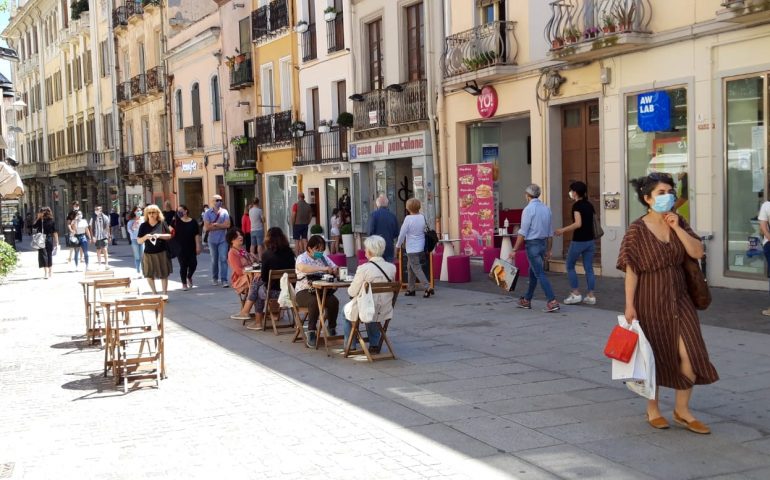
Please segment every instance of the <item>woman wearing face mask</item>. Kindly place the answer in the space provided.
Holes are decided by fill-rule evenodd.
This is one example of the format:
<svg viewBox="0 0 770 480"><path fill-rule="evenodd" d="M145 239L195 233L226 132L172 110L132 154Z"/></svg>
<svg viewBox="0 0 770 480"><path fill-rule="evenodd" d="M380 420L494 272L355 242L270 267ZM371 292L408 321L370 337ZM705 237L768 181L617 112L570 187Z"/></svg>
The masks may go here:
<svg viewBox="0 0 770 480"><path fill-rule="evenodd" d="M197 257L202 251L200 230L197 222L190 217L188 208L184 205L179 205L176 212L177 218L173 223L175 234L175 238L178 243L180 248L177 256L179 264L182 284L185 291L193 288L193 275L197 267Z"/></svg>
<svg viewBox="0 0 770 480"><path fill-rule="evenodd" d="M675 389L674 421L693 432L703 434L710 433L709 427L695 419L689 408L693 385L709 384L718 380L717 371L711 363L701 333L697 314L686 287L683 263L687 256L698 260L705 254L700 240L683 218L671 211L675 203L675 183L670 175L663 173L654 173L631 181L641 203L648 208L648 213L631 224L622 242L617 265L618 269L625 272L625 316L627 320L638 319L655 355L657 385ZM649 400L647 404L648 423L655 428L664 429L670 426L660 412L656 393L656 400Z"/></svg>
<svg viewBox="0 0 770 480"><path fill-rule="evenodd" d="M74 257L76 270L78 269L79 259L79 254L82 252L86 272L88 269L89 260L88 253L88 246L91 241L92 237L88 222L83 217L82 212L78 210L75 215L74 219L70 224L70 230L76 237L79 244L79 248L76 247Z"/></svg>
<svg viewBox="0 0 770 480"><path fill-rule="evenodd" d="M568 305L582 303L593 305L597 302L594 295L595 279L593 268L593 258L595 250L595 244L593 226L595 211L593 205L586 199L587 193L587 187L585 183L577 181L570 184L569 197L574 203L572 207L573 223L555 231L556 236L569 232L574 232L572 237L567 255L566 266L571 292L563 302ZM587 293L584 298L580 293L576 267L576 263L580 256L582 260L587 284Z"/></svg>
<svg viewBox="0 0 770 480"><path fill-rule="evenodd" d="M131 244L134 259L137 278L142 278L142 259L144 250L144 246L137 241L137 238L140 226L143 221L142 216L142 210L138 207L131 211L126 227L129 236L130 246Z"/></svg>
<svg viewBox="0 0 770 480"><path fill-rule="evenodd" d="M307 274L332 274L336 276L338 271L337 266L324 253L326 243L322 236L314 235L308 241L306 251L299 255L296 260L297 281L296 288L296 299L298 305L309 309L308 324L307 347L315 348L317 337L316 333L318 320L320 312L315 294L311 289L311 284ZM328 294L325 305L327 312L326 319L327 319L330 336L336 336L336 324L339 308L339 302L335 295Z"/></svg>

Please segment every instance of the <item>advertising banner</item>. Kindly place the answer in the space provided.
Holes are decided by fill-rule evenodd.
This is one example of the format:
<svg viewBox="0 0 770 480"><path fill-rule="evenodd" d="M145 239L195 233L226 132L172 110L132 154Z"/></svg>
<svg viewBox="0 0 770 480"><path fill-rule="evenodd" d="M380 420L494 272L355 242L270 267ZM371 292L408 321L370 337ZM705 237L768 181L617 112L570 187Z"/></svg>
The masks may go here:
<svg viewBox="0 0 770 480"><path fill-rule="evenodd" d="M481 256L484 248L492 245L495 223L495 213L496 207L494 195L494 165L490 163L482 163L478 164L467 164L458 166L459 220L460 224L461 254L473 256Z"/></svg>

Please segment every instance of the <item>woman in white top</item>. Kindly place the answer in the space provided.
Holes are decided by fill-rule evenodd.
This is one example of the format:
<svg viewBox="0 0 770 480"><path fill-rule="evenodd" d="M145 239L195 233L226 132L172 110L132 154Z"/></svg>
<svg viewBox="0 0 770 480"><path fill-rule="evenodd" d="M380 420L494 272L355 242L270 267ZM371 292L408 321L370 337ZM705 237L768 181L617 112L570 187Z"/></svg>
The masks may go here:
<svg viewBox="0 0 770 480"><path fill-rule="evenodd" d="M419 200L414 197L406 201L406 209L410 214L405 218L401 228L396 247L398 249L405 243L408 262L407 264L408 278L408 289L404 296L415 296L415 275L423 285L424 289L423 297L428 298L436 292L432 289L424 272L422 266L425 256L425 232L426 224L425 217L420 214L421 204Z"/></svg>
<svg viewBox="0 0 770 480"><path fill-rule="evenodd" d="M131 213L126 227L129 235L130 244L132 248L136 271L139 279L142 277L142 260L144 248L144 245L138 243L137 238L140 225L143 223L142 210L137 207Z"/></svg>
<svg viewBox="0 0 770 480"><path fill-rule="evenodd" d="M341 221L338 208L334 208L332 214L330 221L330 235L332 240L331 249L332 253L336 254L338 251L341 234L340 229Z"/></svg>
<svg viewBox="0 0 770 480"><path fill-rule="evenodd" d="M366 283L394 282L396 275L396 266L392 263L386 261L382 258L386 245L385 239L377 234L366 238L364 242L365 252L368 262L358 267L354 278L346 293L352 298L351 302L357 302L357 298ZM387 294L374 294L376 314L374 321L370 323L365 323L369 346L369 350L373 355L380 352L381 335L379 326L374 324L383 322L392 318L393 310L392 296ZM352 323L356 318L346 318L343 324L344 335L346 344L351 333ZM352 308L352 316L357 316L358 308Z"/></svg>
<svg viewBox="0 0 770 480"><path fill-rule="evenodd" d="M70 225L70 231L75 235L80 246L80 248L75 250L75 255L74 257L76 269L78 268L79 258L81 251L82 251L86 272L88 269L89 260L88 255L88 247L89 243L92 239L92 237L88 222L84 219L81 211L77 211L75 218Z"/></svg>

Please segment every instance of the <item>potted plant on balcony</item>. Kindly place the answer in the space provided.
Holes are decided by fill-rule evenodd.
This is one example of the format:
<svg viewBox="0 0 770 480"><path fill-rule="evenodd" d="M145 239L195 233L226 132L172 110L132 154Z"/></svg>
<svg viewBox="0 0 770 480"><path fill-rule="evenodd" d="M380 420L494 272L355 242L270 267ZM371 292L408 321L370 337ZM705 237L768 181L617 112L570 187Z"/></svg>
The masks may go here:
<svg viewBox="0 0 770 480"><path fill-rule="evenodd" d="M355 252L354 251L355 238L353 234L352 225L347 223L340 227L340 232L342 239L344 252L347 257L353 257Z"/></svg>
<svg viewBox="0 0 770 480"><path fill-rule="evenodd" d="M328 133L330 130L333 123L331 120L320 120L319 124L317 129L319 133Z"/></svg>
<svg viewBox="0 0 770 480"><path fill-rule="evenodd" d="M341 127L352 127L354 122L354 118L352 114L348 112L343 112L339 114L337 120L337 124Z"/></svg>
<svg viewBox="0 0 770 480"><path fill-rule="evenodd" d="M71 4L71 20L78 20L83 12L89 11L89 7L88 0L74 0Z"/></svg>
<svg viewBox="0 0 770 480"><path fill-rule="evenodd" d="M233 67L235 63L235 56L225 56L225 63L228 68L233 68Z"/></svg>
<svg viewBox="0 0 770 480"><path fill-rule="evenodd" d="M301 20L296 23L295 27L295 31L300 34L305 33L308 29L308 24L305 20Z"/></svg>
<svg viewBox="0 0 770 480"><path fill-rule="evenodd" d="M245 53L241 53L237 47L235 50L236 54L234 58L235 64L240 64L246 61L246 57Z"/></svg>
<svg viewBox="0 0 770 480"><path fill-rule="evenodd" d="M600 31L598 27L592 26L593 27L588 27L584 32L584 38L587 39L593 39L597 37Z"/></svg>
<svg viewBox="0 0 770 480"><path fill-rule="evenodd" d="M244 135L236 135L231 138L230 143L235 146L244 145L248 143L248 138Z"/></svg>
<svg viewBox="0 0 770 480"><path fill-rule="evenodd" d="M632 4L628 5L618 4L615 9L615 15L617 22L619 32L629 32L633 30L633 24L636 7Z"/></svg>
<svg viewBox="0 0 770 480"><path fill-rule="evenodd" d="M568 44L572 44L577 42L581 38L581 34L580 30L573 26L574 27L567 27L564 32L565 42Z"/></svg>
<svg viewBox="0 0 770 480"><path fill-rule="evenodd" d="M605 34L614 33L616 29L615 19L610 15L604 15L603 20L602 29Z"/></svg>
<svg viewBox="0 0 770 480"><path fill-rule="evenodd" d="M303 137L306 130L306 125L304 121L296 121L290 125L290 131L294 137Z"/></svg>
<svg viewBox="0 0 770 480"><path fill-rule="evenodd" d="M334 6L328 6L324 11L324 16L326 21L334 21L336 18L338 12Z"/></svg>
<svg viewBox="0 0 770 480"><path fill-rule="evenodd" d="M723 6L736 10L740 9L745 8L744 0L726 0L723 4Z"/></svg>
<svg viewBox="0 0 770 480"><path fill-rule="evenodd" d="M564 39L561 37L556 37L552 39L551 44L551 49L553 50L558 49L564 46Z"/></svg>

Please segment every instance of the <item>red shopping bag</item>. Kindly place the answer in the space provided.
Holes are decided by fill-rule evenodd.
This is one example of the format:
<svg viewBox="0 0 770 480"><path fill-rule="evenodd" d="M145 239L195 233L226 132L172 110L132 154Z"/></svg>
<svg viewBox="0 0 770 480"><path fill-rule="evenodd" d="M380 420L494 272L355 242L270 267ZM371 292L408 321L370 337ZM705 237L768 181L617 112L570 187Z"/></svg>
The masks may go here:
<svg viewBox="0 0 770 480"><path fill-rule="evenodd" d="M616 325L611 332L604 350L604 354L608 357L628 364L631 359L638 341L638 334L626 328Z"/></svg>

